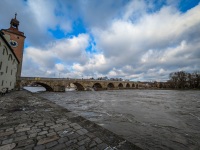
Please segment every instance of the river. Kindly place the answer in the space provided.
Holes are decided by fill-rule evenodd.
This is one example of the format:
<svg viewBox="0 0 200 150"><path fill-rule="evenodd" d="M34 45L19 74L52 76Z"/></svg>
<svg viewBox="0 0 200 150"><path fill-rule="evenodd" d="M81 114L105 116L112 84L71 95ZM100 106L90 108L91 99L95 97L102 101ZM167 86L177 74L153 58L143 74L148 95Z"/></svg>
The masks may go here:
<svg viewBox="0 0 200 150"><path fill-rule="evenodd" d="M90 120L119 135L138 146L144 149L151 150L200 150L200 92L191 90L191 91L160 90L111 90L109 91L74 91L62 93L46 92L38 93L39 96L46 98L76 113L81 115Z"/></svg>

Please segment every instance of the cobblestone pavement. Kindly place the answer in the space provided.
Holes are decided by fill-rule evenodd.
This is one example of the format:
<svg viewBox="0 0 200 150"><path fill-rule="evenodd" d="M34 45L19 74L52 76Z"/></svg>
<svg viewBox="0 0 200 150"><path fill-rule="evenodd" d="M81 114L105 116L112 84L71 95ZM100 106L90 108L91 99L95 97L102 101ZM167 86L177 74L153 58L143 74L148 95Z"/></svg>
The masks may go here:
<svg viewBox="0 0 200 150"><path fill-rule="evenodd" d="M141 149L131 143L123 139L111 132L78 115L73 113L62 107L57 105L52 102L26 91L15 91L10 93L9 93L2 97L0 97L0 150L12 150L10 149L20 150L24 149L29 150L41 150L45 149L54 150L70 150L74 149L81 150L112 150L116 149L129 150L133 149L137 150Z"/></svg>

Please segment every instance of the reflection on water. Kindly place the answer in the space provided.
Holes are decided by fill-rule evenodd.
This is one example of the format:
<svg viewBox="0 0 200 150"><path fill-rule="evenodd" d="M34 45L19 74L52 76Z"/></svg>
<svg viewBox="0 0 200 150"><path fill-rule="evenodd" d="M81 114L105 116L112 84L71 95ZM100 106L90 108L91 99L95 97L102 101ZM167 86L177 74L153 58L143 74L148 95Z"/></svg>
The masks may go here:
<svg viewBox="0 0 200 150"><path fill-rule="evenodd" d="M91 91L83 91L85 92L78 91L59 93L47 92L37 94L48 99L70 110L80 114L90 120L112 131L144 149L158 150L163 149L185 150L192 149L198 149L200 146L200 119L200 91L181 91L159 90L124 90L120 91L101 91L97 92Z"/></svg>
<svg viewBox="0 0 200 150"><path fill-rule="evenodd" d="M46 89L44 87L40 86L33 87L29 86L25 86L27 87L22 87L25 89L31 92L33 92L33 93L46 91ZM77 89L75 88L71 87L73 88L65 88L65 91L74 91Z"/></svg>
<svg viewBox="0 0 200 150"><path fill-rule="evenodd" d="M46 89L45 88L41 86L40 88L40 86L36 87L35 87L25 86L27 87L22 87L25 89L29 91L34 93L39 92L46 91Z"/></svg>

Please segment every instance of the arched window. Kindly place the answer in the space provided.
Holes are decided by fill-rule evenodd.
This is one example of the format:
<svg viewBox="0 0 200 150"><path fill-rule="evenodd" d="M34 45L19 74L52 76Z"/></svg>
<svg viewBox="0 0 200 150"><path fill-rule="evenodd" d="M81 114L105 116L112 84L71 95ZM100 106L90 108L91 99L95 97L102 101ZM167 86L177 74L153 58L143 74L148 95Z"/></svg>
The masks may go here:
<svg viewBox="0 0 200 150"><path fill-rule="evenodd" d="M8 61L10 61L11 60L12 62L12 56L13 55L9 54Z"/></svg>
<svg viewBox="0 0 200 150"><path fill-rule="evenodd" d="M2 67L2 60L0 63L0 71Z"/></svg>
<svg viewBox="0 0 200 150"><path fill-rule="evenodd" d="M3 55L6 53L8 56L8 51L5 45L4 47L3 51Z"/></svg>

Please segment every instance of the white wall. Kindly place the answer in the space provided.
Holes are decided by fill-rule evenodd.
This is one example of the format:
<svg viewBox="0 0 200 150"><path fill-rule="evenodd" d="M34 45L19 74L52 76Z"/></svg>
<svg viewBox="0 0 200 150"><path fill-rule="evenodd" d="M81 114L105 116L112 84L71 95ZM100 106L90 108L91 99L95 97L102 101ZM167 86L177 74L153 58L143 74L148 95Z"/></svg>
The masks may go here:
<svg viewBox="0 0 200 150"><path fill-rule="evenodd" d="M0 91L4 88L8 88L10 90L14 89L16 82L16 78L17 66L18 62L15 57L11 50L3 40L1 36L0 38Z"/></svg>

